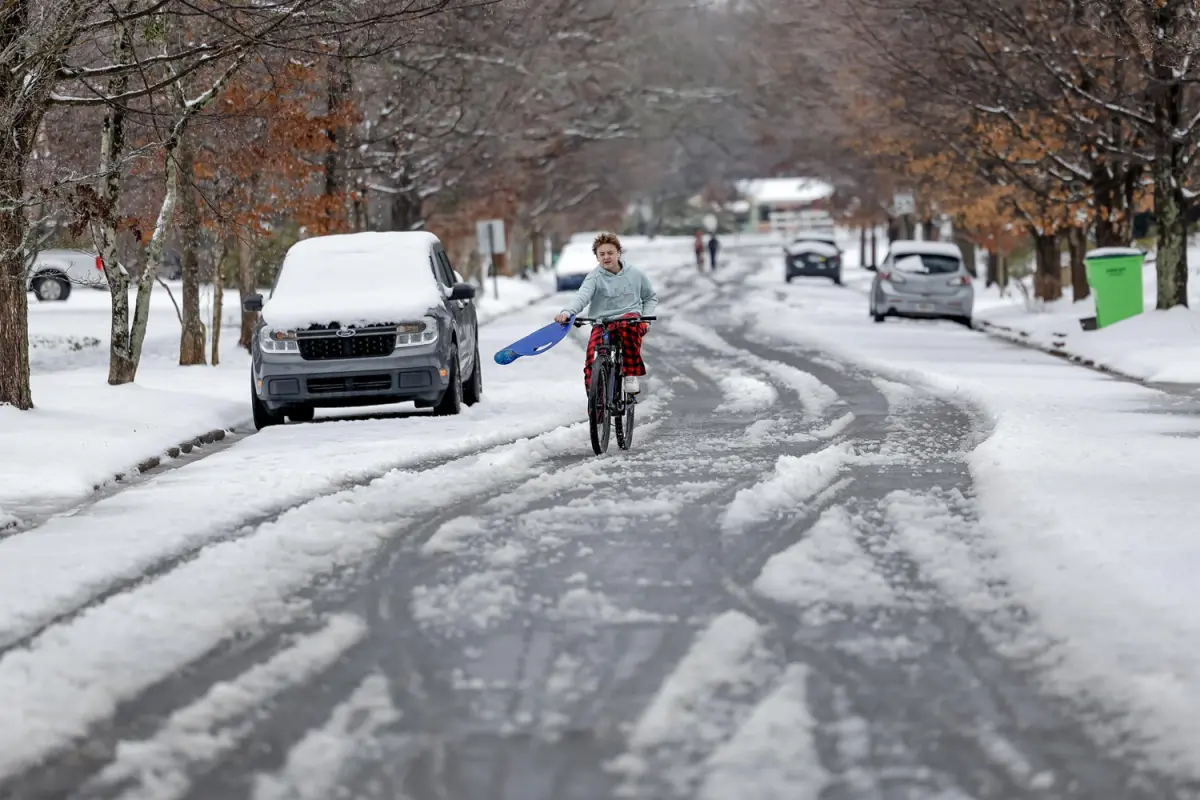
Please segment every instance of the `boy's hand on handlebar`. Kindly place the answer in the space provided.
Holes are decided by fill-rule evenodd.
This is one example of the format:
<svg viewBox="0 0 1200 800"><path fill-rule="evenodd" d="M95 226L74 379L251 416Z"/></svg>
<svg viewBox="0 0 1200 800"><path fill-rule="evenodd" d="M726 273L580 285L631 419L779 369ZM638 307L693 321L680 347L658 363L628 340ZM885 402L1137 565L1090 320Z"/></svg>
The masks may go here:
<svg viewBox="0 0 1200 800"><path fill-rule="evenodd" d="M571 315L565 312L559 314L554 318L556 323L562 324L569 323Z"/></svg>

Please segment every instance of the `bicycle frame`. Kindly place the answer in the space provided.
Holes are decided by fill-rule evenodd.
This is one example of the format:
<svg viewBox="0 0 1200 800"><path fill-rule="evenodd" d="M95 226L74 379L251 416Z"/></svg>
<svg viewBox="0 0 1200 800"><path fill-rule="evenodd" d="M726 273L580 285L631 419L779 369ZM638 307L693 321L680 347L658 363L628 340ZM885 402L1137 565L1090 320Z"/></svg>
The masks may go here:
<svg viewBox="0 0 1200 800"><path fill-rule="evenodd" d="M610 341L610 329L606 324L602 331L602 338L596 349L596 355L592 365L594 370L598 362L604 361L609 371L610 379L608 383L608 390L609 396L605 398L607 407L612 411L619 412L624 406L624 398L618 387L621 383L621 369L623 362L623 356L619 341Z"/></svg>
<svg viewBox="0 0 1200 800"><path fill-rule="evenodd" d="M606 322L594 319L574 317L571 322L577 327L590 323L601 328L601 333L591 365L592 375L596 375L595 370L600 369L607 375L605 397L598 397L594 392L594 380L589 386L589 426L594 451L598 456L607 450L610 422L615 419L619 446L626 450L631 446L637 395L627 395L623 390L623 351L620 338L614 339L611 334L615 324L640 324L656 317L639 317L613 319Z"/></svg>

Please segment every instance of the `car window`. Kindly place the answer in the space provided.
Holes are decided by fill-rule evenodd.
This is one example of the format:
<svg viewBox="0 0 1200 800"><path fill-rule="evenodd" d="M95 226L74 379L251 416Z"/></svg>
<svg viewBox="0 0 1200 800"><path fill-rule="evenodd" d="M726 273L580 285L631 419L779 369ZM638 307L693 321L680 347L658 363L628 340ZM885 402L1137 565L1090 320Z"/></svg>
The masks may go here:
<svg viewBox="0 0 1200 800"><path fill-rule="evenodd" d="M895 269L906 273L921 274L949 274L959 271L959 260L949 256L926 254L922 253L902 256L895 259Z"/></svg>
<svg viewBox="0 0 1200 800"><path fill-rule="evenodd" d="M431 269L435 278L440 285L447 286L443 272L443 269L435 251L430 254L430 259Z"/></svg>
<svg viewBox="0 0 1200 800"><path fill-rule="evenodd" d="M434 273L439 283L448 288L453 285L453 281L452 276L446 265L444 253L435 249L432 255Z"/></svg>
<svg viewBox="0 0 1200 800"><path fill-rule="evenodd" d="M443 251L439 251L439 254L443 269L447 285L452 286L457 282L454 271L447 254Z"/></svg>

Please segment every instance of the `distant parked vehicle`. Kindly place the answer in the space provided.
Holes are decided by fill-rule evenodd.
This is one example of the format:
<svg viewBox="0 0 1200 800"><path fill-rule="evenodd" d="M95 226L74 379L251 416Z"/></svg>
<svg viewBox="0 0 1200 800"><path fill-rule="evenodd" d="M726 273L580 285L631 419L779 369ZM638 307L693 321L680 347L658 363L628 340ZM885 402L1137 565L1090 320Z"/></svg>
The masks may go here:
<svg viewBox="0 0 1200 800"><path fill-rule="evenodd" d="M587 275L597 267L597 260L591 249L592 238L573 240L564 247L554 267L556 275L556 288L557 292L576 291L581 286Z"/></svg>
<svg viewBox="0 0 1200 800"><path fill-rule="evenodd" d="M790 283L794 277L804 276L829 278L836 285L842 285L842 266L841 253L832 234L809 234L799 236L785 248L785 281Z"/></svg>
<svg viewBox="0 0 1200 800"><path fill-rule="evenodd" d="M463 404L473 405L483 397L475 287L458 279L438 237L428 232L373 232L313 237L290 247L268 300L255 293L244 300L243 310L262 313L255 330L251 370L251 402L256 429L278 424L286 418L298 422L312 421L316 407L348 407L413 401L419 407L433 407L437 415L458 415Z"/></svg>
<svg viewBox="0 0 1200 800"><path fill-rule="evenodd" d="M875 322L883 322L887 316L922 318L946 318L970 326L973 312L974 292L972 277L966 269L960 248L952 243L903 240L894 241L873 279L869 297L870 313Z"/></svg>
<svg viewBox="0 0 1200 800"><path fill-rule="evenodd" d="M103 270L103 262L99 255L79 250L62 248L39 251L27 270L27 291L32 291L39 302L65 301L71 293L73 285L96 289L107 289L107 280Z"/></svg>
<svg viewBox="0 0 1200 800"><path fill-rule="evenodd" d="M840 253L841 249L837 242L833 229L807 229L794 233L791 237L792 245L811 242L819 242L827 244L835 249Z"/></svg>

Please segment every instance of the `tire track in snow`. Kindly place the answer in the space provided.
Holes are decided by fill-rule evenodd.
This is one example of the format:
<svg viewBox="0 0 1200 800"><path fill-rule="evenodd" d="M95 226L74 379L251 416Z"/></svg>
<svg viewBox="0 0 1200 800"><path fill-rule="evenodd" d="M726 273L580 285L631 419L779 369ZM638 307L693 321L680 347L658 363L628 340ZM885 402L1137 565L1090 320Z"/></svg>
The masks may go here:
<svg viewBox="0 0 1200 800"><path fill-rule="evenodd" d="M383 754L380 739L381 732L401 719L403 714L392 705L388 677L374 672L364 680L345 701L334 708L325 725L309 732L287 753L283 767L275 773L256 775L252 800L326 800L348 781L357 762L379 759Z"/></svg>
<svg viewBox="0 0 1200 800"><path fill-rule="evenodd" d="M953 486L969 492L970 476L962 457L978 430L969 411L886 384L898 414L874 426L871 447L859 446L860 457L850 470L856 487L842 510L825 511L854 521L854 529L821 531L821 522L790 548L772 557L756 575L765 603L752 603L788 642L788 659L811 665L817 738L823 752L845 750L846 726L855 726L857 755L832 771L830 797L893 796L919 798L940 795L985 798L1088 798L1103 795L1116 782L1135 781L1128 797L1147 798L1171 796L1177 784L1117 759L1089 734L1079 705L1045 695L1030 660L1045 644L1023 624L1023 611L1008 602L1003 585L977 580L979 550L968 553L975 525L970 502ZM929 697L945 697L945 712L931 711ZM872 620L869 633L850 620Z"/></svg>
<svg viewBox="0 0 1200 800"><path fill-rule="evenodd" d="M423 481L431 487L457 484L463 487L457 492L476 501L505 495L512 487L528 480L528 475L520 468L511 476L503 467L498 469L493 460L484 462L489 454L502 457L508 452L521 449L521 442L499 446L467 457L447 457L421 471L399 475L414 482ZM585 464L595 460L586 441L585 426L576 425L558 429L524 441L526 448L535 447L534 460L555 460L557 453L565 454L557 461L562 469L571 462ZM233 652L233 664L227 664L218 674L234 680L245 670L253 671L259 663L273 658L280 647L284 647L289 629L286 625L288 619L293 618L308 606L306 602L297 609L278 609L275 616L263 618L268 625L284 625L276 635L248 647L243 640ZM424 517L410 518L401 524L391 526L390 539L400 544L393 549L392 559L405 558L413 542L419 544L428 538L449 519L456 517L455 511L445 511L441 504L434 503ZM189 674L176 678L169 678L163 686L154 687L153 695L171 699L165 701L170 703L204 689L200 687L190 689L185 687L194 686L195 681ZM115 602L126 604L137 601L137 590L153 592L158 584L150 583L141 585L131 593L119 594L50 630L52 634L79 621ZM343 506L347 512L356 515L355 525L363 525L365 520L356 517L362 505L340 503L336 494L312 500L293 509L290 513L303 515L319 502L340 516L339 506ZM304 589L302 584L292 582L300 591L301 595L327 593L326 604L336 606L344 594L335 590L338 582L335 578L328 586L315 592ZM208 662L222 660L223 645L193 664L188 672L209 669ZM372 494L388 493L387 486L369 485L336 493L340 495L350 491ZM90 723L85 722L83 727L68 720L65 727L81 734ZM280 527L288 522L286 512L266 525ZM649 421L638 428L643 436L652 434L654 423ZM197 559L180 566L186 570L189 564L198 569L203 566L199 561L209 553L203 553ZM262 533L262 527L248 533L245 539L249 544ZM169 572L160 579L159 583L172 581L177 574L177 570ZM409 532L409 541L401 542L396 538L402 530ZM482 499L478 493L478 485L488 485L488 479L491 483ZM399 474L392 474L378 480L396 483ZM55 771L52 763L34 772L46 773ZM5 661L0 657L0 685L3 681ZM221 630L226 640L238 630ZM151 681L148 675L140 679L142 685L148 686ZM35 775L29 779L35 784L46 780ZM652 406L642 413L652 417L655 413ZM234 605L256 606L254 602L240 603L234 601ZM201 652L193 645L189 650L199 656ZM130 686L122 692L128 694L137 690ZM388 561L383 554L377 556L382 564ZM225 547L237 546L239 541L225 543ZM329 569L338 572L337 564L330 564ZM548 447L538 441L550 439ZM145 705L147 698L142 698L137 705ZM245 566L232 561L230 567ZM209 571L220 573L220 568L210 568ZM176 664L181 667L185 660L177 660ZM165 673L171 671L165 667L158 671ZM419 492L410 484L407 489ZM475 476L463 475L464 470ZM149 705L156 704L151 697ZM570 456L565 455L571 451L576 453ZM231 607L226 597L227 607ZM441 472L449 473L442 477Z"/></svg>
<svg viewBox="0 0 1200 800"><path fill-rule="evenodd" d="M123 800L178 800L190 794L197 772L217 768L221 760L235 749L245 745L254 727L253 714L291 685L310 680L340 660L365 637L368 628L363 620L348 616L332 617L323 629L307 635L232 681L214 684L202 698L172 713L153 735L140 741L124 740L117 747L114 760L80 790L84 797L116 796Z"/></svg>
<svg viewBox="0 0 1200 800"><path fill-rule="evenodd" d="M198 536L195 542L154 561L147 567L139 567L129 575L105 581L90 581L80 589L79 600L72 601L66 610L59 610L63 603L59 598L22 597L15 600L28 607L15 615L23 622L0 630L0 659L10 651L25 647L52 628L70 622L86 611L169 573L192 561L209 547L253 535L261 527L278 523L283 518L313 504L360 490L399 471L429 472L527 439L531 436L523 432L515 435L508 433L495 436L492 441L436 456L420 456L397 460L371 470L352 479L335 482L327 489L301 499L240 520L235 528L224 528ZM38 535L34 529L26 535Z"/></svg>
<svg viewBox="0 0 1200 800"><path fill-rule="evenodd" d="M926 535L902 548L892 541L878 504L895 486L970 486L962 455L987 432L973 409L959 407L855 368L836 370L816 362L812 371L836 388L855 416L842 431L864 444L850 474L856 488L846 506L861 527L857 548L841 554L861 572L886 579L897 602L891 605L878 593L867 608L854 611L825 603L826 612L802 616L809 628L797 628L796 605L748 596L739 586L764 571L750 557L728 585L732 601L774 633L770 640L784 642L788 661L811 665L810 699L817 721L814 734L830 771L829 800L871 797L1086 798L1102 795L1118 782L1139 799L1178 795L1178 782L1144 771L1139 760L1122 761L1085 731L1080 705L1045 695L1027 657L1039 646L1020 625L1020 607L998 610L992 595L999 587L974 584L973 599L963 577L945 559L961 552L954 547L939 547ZM811 354L725 332L726 342L784 362L801 356L807 369ZM900 493L887 498L892 515L907 500L910 530L928 533L913 515L913 500ZM929 697L953 696L950 719L929 715ZM840 592L855 591L848 603L864 600L852 575ZM848 376L874 384L860 392L841 383ZM985 636L1000 613L1002 636ZM974 524L969 516L956 524L969 531ZM810 597L807 608L819 608Z"/></svg>
<svg viewBox="0 0 1200 800"><path fill-rule="evenodd" d="M756 698L778 674L779 667L766 643L762 626L744 613L730 610L713 620L698 636L679 664L670 672L629 735L627 752L613 761L609 767L624 779L617 791L620 796L690 796L701 775L700 761L729 735L745 718L748 700Z"/></svg>
<svg viewBox="0 0 1200 800"><path fill-rule="evenodd" d="M573 426L521 443L496 448L491 459L458 460L416 473L400 473L358 491L358 497L331 497L311 503L247 537L210 548L191 561L159 579L112 598L35 639L27 649L12 651L0 659L0 684L6 696L20 699L0 710L0 774L10 774L49 755L113 714L119 702L136 697L161 679L238 636L259 636L263 625L280 625L310 609L309 603L296 604L288 595L310 586L311 578L357 562L413 526L413 515L397 523L393 503L395 486L403 485L420 498L420 484L427 485L424 514L441 514L441 495L428 493L431 489L468 478L466 487L460 483L446 496L472 497L479 489L468 481L471 474L494 492L503 491L511 481L501 466L541 461L547 453L587 447L581 426ZM133 668L112 673L111 662L130 652L152 653ZM210 597L208 604L195 605L194 597ZM129 625L129 619L141 619L141 624ZM190 634L186 640L178 638L180 631ZM352 519L354 529L343 527Z"/></svg>

